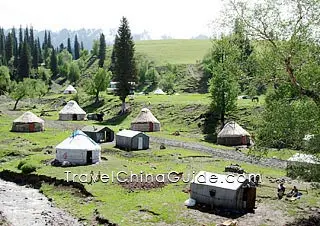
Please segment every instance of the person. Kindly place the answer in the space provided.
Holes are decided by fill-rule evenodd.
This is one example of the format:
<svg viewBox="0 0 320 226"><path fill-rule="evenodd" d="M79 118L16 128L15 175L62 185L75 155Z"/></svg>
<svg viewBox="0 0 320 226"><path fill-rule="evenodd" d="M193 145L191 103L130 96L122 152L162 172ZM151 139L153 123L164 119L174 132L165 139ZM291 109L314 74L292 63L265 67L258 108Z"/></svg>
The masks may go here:
<svg viewBox="0 0 320 226"><path fill-rule="evenodd" d="M283 182L281 182L278 186L278 192L277 196L278 194L278 199L282 199L282 198L285 193L285 187Z"/></svg>
<svg viewBox="0 0 320 226"><path fill-rule="evenodd" d="M292 190L285 196L290 197L297 197L299 194L299 192L296 186L294 186Z"/></svg>

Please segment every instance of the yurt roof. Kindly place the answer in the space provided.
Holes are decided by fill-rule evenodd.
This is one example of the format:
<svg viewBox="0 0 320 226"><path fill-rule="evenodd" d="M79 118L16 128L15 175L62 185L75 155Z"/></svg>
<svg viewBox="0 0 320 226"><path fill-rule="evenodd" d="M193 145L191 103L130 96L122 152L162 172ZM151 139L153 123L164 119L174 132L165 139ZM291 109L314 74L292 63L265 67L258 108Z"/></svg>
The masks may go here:
<svg viewBox="0 0 320 226"><path fill-rule="evenodd" d="M13 121L16 123L31 123L33 122L44 123L44 120L43 120L31 112L27 111L29 112L26 112L22 115Z"/></svg>
<svg viewBox="0 0 320 226"><path fill-rule="evenodd" d="M128 130L122 130L117 133L118 136L129 137L133 137L143 132L138 131Z"/></svg>
<svg viewBox="0 0 320 226"><path fill-rule="evenodd" d="M79 130L77 130L73 132L72 135L67 138L56 146L56 149L65 150L91 150L100 151L101 149L100 145L99 145L93 140L83 132Z"/></svg>
<svg viewBox="0 0 320 226"><path fill-rule="evenodd" d="M250 134L238 124L236 122L232 121L230 122L228 122L224 127L218 134L218 137L231 137L246 136L250 136Z"/></svg>
<svg viewBox="0 0 320 226"><path fill-rule="evenodd" d="M86 112L78 105L76 101L70 100L72 101L70 101L66 104L62 110L60 110L59 114L86 114Z"/></svg>
<svg viewBox="0 0 320 226"><path fill-rule="evenodd" d="M150 122L155 123L160 123L151 112L148 108L143 108L140 112L138 116L131 122L134 123L146 123Z"/></svg>
<svg viewBox="0 0 320 226"><path fill-rule="evenodd" d="M228 175L220 174L213 173L204 171L200 171L194 178L191 183L197 184L201 184L209 186L217 187L228 190L237 190L244 184L238 181L241 181L235 179L233 183L227 183L228 179Z"/></svg>
<svg viewBox="0 0 320 226"><path fill-rule="evenodd" d="M155 90L154 93L155 94L165 94L165 92L161 89L159 88Z"/></svg>
<svg viewBox="0 0 320 226"><path fill-rule="evenodd" d="M67 91L76 91L76 90L72 85L68 85L68 87L64 90Z"/></svg>

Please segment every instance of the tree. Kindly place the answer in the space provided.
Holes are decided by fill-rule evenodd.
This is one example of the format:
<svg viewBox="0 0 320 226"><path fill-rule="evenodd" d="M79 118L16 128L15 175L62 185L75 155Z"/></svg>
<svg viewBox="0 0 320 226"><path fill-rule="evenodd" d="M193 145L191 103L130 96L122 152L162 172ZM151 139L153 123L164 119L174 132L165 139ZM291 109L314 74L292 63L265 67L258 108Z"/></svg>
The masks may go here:
<svg viewBox="0 0 320 226"><path fill-rule="evenodd" d="M105 37L103 33L100 36L99 54L99 67L103 68L101 67L103 67L106 56L106 46Z"/></svg>
<svg viewBox="0 0 320 226"><path fill-rule="evenodd" d="M170 72L165 73L160 81L159 85L163 90L169 94L173 94L175 91L175 83L176 75L173 73L169 71Z"/></svg>
<svg viewBox="0 0 320 226"><path fill-rule="evenodd" d="M106 90L110 82L111 74L111 72L109 71L104 70L103 68L99 68L97 72L90 81L87 86L86 91L88 94L96 96L95 97L95 103L99 102L99 93Z"/></svg>
<svg viewBox="0 0 320 226"><path fill-rule="evenodd" d="M238 88L237 77L241 72L238 63L239 53L238 48L234 45L229 37L223 37L222 39L215 42L213 47L212 54L213 69L211 70L212 76L210 83L209 92L210 92L212 100L211 106L214 112L220 115L221 127L223 127L225 123L225 115L236 109L236 102L239 90Z"/></svg>
<svg viewBox="0 0 320 226"><path fill-rule="evenodd" d="M280 0L272 0L262 1L255 4L251 4L243 0L230 0L230 8L226 14L229 18L234 19L234 17L240 18L245 27L246 33L252 37L266 41L264 51L271 51L273 54L271 65L267 66L277 69L269 74L269 80L275 83L281 82L282 83L290 82L292 89L298 90L301 97L309 97L320 107L320 86L314 86L320 78L319 73L313 73L320 70L320 66L314 62L319 62L319 53L320 51L318 43L320 18L320 5L318 0L294 0L290 1ZM284 6L286 10L282 10Z"/></svg>
<svg viewBox="0 0 320 226"><path fill-rule="evenodd" d="M129 26L127 19L123 17L115 39L114 48L115 55L114 76L114 80L118 83L116 93L119 97L122 102L121 113L125 113L125 107L126 109L125 100L128 95L129 95L132 88L131 82L136 82L136 66L134 56L134 44Z"/></svg>
<svg viewBox="0 0 320 226"><path fill-rule="evenodd" d="M97 40L93 40L93 44L91 52L92 55L97 56L98 56L99 52L99 41Z"/></svg>
<svg viewBox="0 0 320 226"><path fill-rule="evenodd" d="M80 70L78 64L76 62L72 62L70 66L68 77L68 80L73 83L75 83L79 80L80 76Z"/></svg>
<svg viewBox="0 0 320 226"><path fill-rule="evenodd" d="M53 48L52 51L50 61L50 67L53 77L57 76L58 72L58 70L57 59L56 52Z"/></svg>
<svg viewBox="0 0 320 226"><path fill-rule="evenodd" d="M77 35L75 35L74 44L74 58L75 60L79 59L80 55L80 45L78 41Z"/></svg>
<svg viewBox="0 0 320 226"><path fill-rule="evenodd" d="M24 40L22 50L20 58L19 67L18 71L20 80L23 80L23 78L26 78L30 76L31 64L31 56L29 47L27 38L25 35Z"/></svg>
<svg viewBox="0 0 320 226"><path fill-rule="evenodd" d="M21 99L28 97L32 98L33 97L42 95L47 92L47 87L44 83L43 81L28 78L24 78L23 81L16 83L14 81L13 86L10 95L14 100L16 100L13 110L16 110L18 104Z"/></svg>
<svg viewBox="0 0 320 226"><path fill-rule="evenodd" d="M10 81L11 83L10 79L9 68L5 66L0 66L0 95L3 95L4 93L9 91Z"/></svg>
<svg viewBox="0 0 320 226"><path fill-rule="evenodd" d="M71 41L70 38L68 38L67 43L67 48L68 52L72 55Z"/></svg>

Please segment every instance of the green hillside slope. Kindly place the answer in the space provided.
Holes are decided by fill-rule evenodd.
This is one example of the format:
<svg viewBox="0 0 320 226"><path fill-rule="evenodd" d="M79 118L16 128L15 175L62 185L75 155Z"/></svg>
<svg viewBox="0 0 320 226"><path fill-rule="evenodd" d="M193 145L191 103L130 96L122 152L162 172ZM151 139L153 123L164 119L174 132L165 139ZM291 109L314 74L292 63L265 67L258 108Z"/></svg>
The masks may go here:
<svg viewBox="0 0 320 226"><path fill-rule="evenodd" d="M160 66L168 63L173 64L195 64L198 60L202 60L203 56L207 53L211 46L211 40L202 40L180 39L172 39L168 40L153 40L139 41L135 42L136 50L137 53L146 55L158 65Z"/></svg>

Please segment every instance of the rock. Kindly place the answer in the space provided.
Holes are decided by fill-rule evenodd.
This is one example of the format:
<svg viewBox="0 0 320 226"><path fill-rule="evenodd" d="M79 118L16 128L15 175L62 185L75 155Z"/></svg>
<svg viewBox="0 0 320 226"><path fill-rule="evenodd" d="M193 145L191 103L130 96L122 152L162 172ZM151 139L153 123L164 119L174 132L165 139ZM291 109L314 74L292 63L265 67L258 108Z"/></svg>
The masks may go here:
<svg viewBox="0 0 320 226"><path fill-rule="evenodd" d="M67 167L73 165L68 161L63 161L61 165L63 167Z"/></svg>
<svg viewBox="0 0 320 226"><path fill-rule="evenodd" d="M163 143L160 145L160 149L166 149L165 145Z"/></svg>
<svg viewBox="0 0 320 226"><path fill-rule="evenodd" d="M48 198L48 201L51 202L54 200L52 198Z"/></svg>

